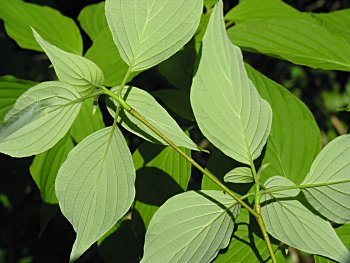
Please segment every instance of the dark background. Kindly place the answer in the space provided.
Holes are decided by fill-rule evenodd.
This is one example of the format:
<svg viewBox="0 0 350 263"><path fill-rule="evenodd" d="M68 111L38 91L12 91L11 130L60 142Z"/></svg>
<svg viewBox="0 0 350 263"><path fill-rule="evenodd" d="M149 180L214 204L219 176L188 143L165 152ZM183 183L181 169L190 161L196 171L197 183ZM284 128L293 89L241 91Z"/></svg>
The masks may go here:
<svg viewBox="0 0 350 263"><path fill-rule="evenodd" d="M75 237L73 229L55 206L43 205L40 198L40 194L29 173L29 168L32 158L15 159L0 154L0 262L68 262L69 253ZM336 110L343 99L350 101L350 75L343 72L318 70L296 65L258 54L244 53L245 60L261 72L289 89L306 103L315 116L317 122L321 130L324 143L347 130L349 119L348 113L340 113ZM41 53L20 49L15 42L6 35L2 21L0 21L0 75L10 75L29 80L41 81L53 78L52 70L48 68L50 63ZM287 3L302 11L327 12L350 7L350 1L346 0L331 1L321 0L316 1L288 0ZM32 2L51 6L59 10L65 15L76 19L81 9L86 5L100 1L42 0L31 1ZM155 89L169 85L157 70L152 69L139 75L136 81ZM104 262L94 246L79 262ZM226 12L238 3L237 1L225 0L225 6ZM194 171L194 179L191 183L193 188L198 188L200 176ZM85 52L92 43L83 32ZM202 155L195 156L200 163L205 164L206 160ZM136 140L131 147L135 148L140 140ZM45 213L46 217L41 218L42 209ZM195 137L201 135L191 134ZM52 220L48 221L51 215Z"/></svg>

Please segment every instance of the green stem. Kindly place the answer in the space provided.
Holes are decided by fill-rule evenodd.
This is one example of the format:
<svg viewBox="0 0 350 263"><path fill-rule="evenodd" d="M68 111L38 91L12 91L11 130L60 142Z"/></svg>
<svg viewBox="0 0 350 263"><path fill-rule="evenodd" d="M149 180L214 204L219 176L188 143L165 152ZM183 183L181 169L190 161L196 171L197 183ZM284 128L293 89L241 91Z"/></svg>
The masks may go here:
<svg viewBox="0 0 350 263"><path fill-rule="evenodd" d="M243 201L226 186L219 180L209 171L200 166L199 164L184 152L168 138L145 118L129 105L123 99L107 89L104 89L106 95L110 96L114 99L130 114L139 120L167 143L182 156L195 167L205 175L213 182L221 188L226 192L253 215L254 215L255 217L259 215L248 205Z"/></svg>
<svg viewBox="0 0 350 263"><path fill-rule="evenodd" d="M118 92L118 96L121 97L122 95L122 91L131 73L132 68L130 65L120 85L119 91Z"/></svg>

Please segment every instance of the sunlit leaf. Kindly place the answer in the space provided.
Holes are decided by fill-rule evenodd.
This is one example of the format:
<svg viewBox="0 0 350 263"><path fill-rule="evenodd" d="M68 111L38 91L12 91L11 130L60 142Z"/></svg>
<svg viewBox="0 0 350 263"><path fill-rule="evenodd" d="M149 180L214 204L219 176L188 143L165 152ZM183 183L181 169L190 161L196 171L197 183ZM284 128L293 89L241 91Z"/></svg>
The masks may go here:
<svg viewBox="0 0 350 263"><path fill-rule="evenodd" d="M56 181L56 193L62 213L63 213L73 226L77 235L71 254L71 260L75 260L110 229L129 209L134 198L135 192L134 186L135 176L135 172L130 152L123 136L117 127L108 127L91 134L80 143L69 153L68 157L59 170Z"/></svg>
<svg viewBox="0 0 350 263"><path fill-rule="evenodd" d="M203 4L203 0L194 0L192 1L184 0L180 2L171 0L147 0L143 1L129 0L106 0L106 18L114 40L124 61L128 64L133 71L143 70L151 67L170 57L189 41L196 31L202 12Z"/></svg>
<svg viewBox="0 0 350 263"><path fill-rule="evenodd" d="M254 182L254 180L252 172L250 168L246 167L237 167L228 172L224 177L224 181L226 182L233 183L249 183Z"/></svg>
<svg viewBox="0 0 350 263"><path fill-rule="evenodd" d="M219 1L215 6L204 37L202 55L198 70L193 80L191 91L191 104L200 129L204 135L211 142L218 148L227 155L242 163L249 164L260 155L269 134L272 120L272 113L269 104L263 100L248 77L244 67L242 55L239 48L231 44L227 36L223 19L222 1Z"/></svg>

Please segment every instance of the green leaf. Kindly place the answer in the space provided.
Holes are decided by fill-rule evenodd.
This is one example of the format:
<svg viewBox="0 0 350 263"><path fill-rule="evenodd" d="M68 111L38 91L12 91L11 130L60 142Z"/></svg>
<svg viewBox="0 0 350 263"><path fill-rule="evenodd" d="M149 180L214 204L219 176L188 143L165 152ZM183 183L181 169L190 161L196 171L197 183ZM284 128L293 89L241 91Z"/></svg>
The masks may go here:
<svg viewBox="0 0 350 263"><path fill-rule="evenodd" d="M170 0L147 0L140 2L125 0L106 0L106 18L114 40L123 59L130 67L134 71L140 71L152 67L165 60L174 54L192 38L198 26L203 6L203 0L183 1L179 2Z"/></svg>
<svg viewBox="0 0 350 263"><path fill-rule="evenodd" d="M34 28L46 39L53 44L58 47L74 53L81 54L83 49L82 40L79 29L72 19L64 16L58 11L47 6L42 6L18 0L1 0L0 9L0 17L5 23L5 28L8 35L15 40L20 47L33 50L42 51L41 47L37 43L34 38L31 31L30 26Z"/></svg>
<svg viewBox="0 0 350 263"><path fill-rule="evenodd" d="M257 20L265 20L273 18L279 18L277 19L286 18L290 18L294 19L298 18L314 20L308 13L304 13L300 12L296 9L291 6L280 0L248 0L246 1L240 1L238 5L233 8L226 14L225 19L226 20L232 21L238 24L243 22Z"/></svg>
<svg viewBox="0 0 350 263"><path fill-rule="evenodd" d="M248 164L259 156L265 144L270 131L272 116L271 108L267 102L260 97L254 86L248 77L244 67L242 55L239 48L231 44L227 37L223 19L222 0L215 6L204 37L202 55L198 70L193 80L191 91L191 104L200 129L206 138L227 155L244 164Z"/></svg>
<svg viewBox="0 0 350 263"><path fill-rule="evenodd" d="M169 146L166 147L145 142L134 152L133 157L135 167L137 171L136 188L136 200L134 208L138 211L146 227L147 228L153 215L164 202L172 196L182 192L182 191L187 189L191 174L191 165L177 152L173 148ZM190 150L183 148L182 149L185 153L190 156L191 152Z"/></svg>
<svg viewBox="0 0 350 263"><path fill-rule="evenodd" d="M300 189L296 188L297 189L292 189L277 191L278 189L282 189L285 187L292 187L296 185L291 181L281 176L273 176L268 178L264 184L265 188L269 191L275 191L269 194L271 197L271 195L275 198L284 198L293 197L297 196L300 192Z"/></svg>
<svg viewBox="0 0 350 263"><path fill-rule="evenodd" d="M249 77L257 88L261 96L268 101L272 108L273 116L271 131L268 140L265 154L263 160L263 164L270 163L262 173L260 180L265 181L270 175L280 175L291 180L295 183L301 183L307 174L314 159L321 149L321 138L319 129L312 114L305 104L287 90L275 82L266 77L248 65L246 65L247 72Z"/></svg>
<svg viewBox="0 0 350 263"><path fill-rule="evenodd" d="M101 110L100 110L98 105L96 105L96 111L97 112L93 113L94 102L93 98L85 100L82 104L82 106L78 116L77 117L71 128L70 133L75 142L79 143L81 141L86 137L94 132L99 130L105 127Z"/></svg>
<svg viewBox="0 0 350 263"><path fill-rule="evenodd" d="M56 74L61 81L65 82L74 86L82 96L92 93L97 87L101 86L104 82L104 77L102 71L91 61L83 57L62 50L46 41L33 29L33 33L36 40L44 50L47 55L52 63L55 69Z"/></svg>
<svg viewBox="0 0 350 263"><path fill-rule="evenodd" d="M349 176L350 172L350 135L342 135L330 142L320 153L313 162L309 173L301 185L324 184L331 184L327 185L309 188L305 188L302 190L306 198L316 210L329 219L337 223L344 223L350 221L350 180Z"/></svg>
<svg viewBox="0 0 350 263"><path fill-rule="evenodd" d="M138 88L129 86L129 87L123 89L122 95L128 104L157 128L167 137L177 145L190 149L199 150L198 146L186 135L176 122L158 102L147 92ZM167 145L165 141L147 127L140 121L122 109L119 115L122 126L131 132L143 138L152 142ZM120 105L114 100L109 98L114 104L108 103L110 104L109 111L114 118L115 107ZM117 93L119 87L115 87L110 90L115 93Z"/></svg>
<svg viewBox="0 0 350 263"><path fill-rule="evenodd" d="M255 219L251 219L249 213L246 209L241 209L240 213L235 222L236 229L233 233L231 241L227 249L220 251L217 257L213 262L218 263L226 263L230 262L241 263L245 263L247 262L252 263L267 262L270 256L266 246L265 240L261 236L261 234L257 225ZM278 246L276 244L272 244L273 250L276 250ZM278 261L279 263L284 261Z"/></svg>
<svg viewBox="0 0 350 263"><path fill-rule="evenodd" d="M4 120L5 115L11 108L19 96L21 95L27 90L31 87L37 84L36 82L18 79L12 76L1 76L0 79L0 122Z"/></svg>
<svg viewBox="0 0 350 263"><path fill-rule="evenodd" d="M268 232L274 237L284 243L306 252L308 253L322 255L333 259L337 261L345 263L350 255L350 253L336 234L330 223L315 215L306 208L297 200L280 200L274 201L268 199L264 205L267 196L262 197L263 205L261 209L262 215Z"/></svg>
<svg viewBox="0 0 350 263"><path fill-rule="evenodd" d="M220 249L225 248L229 243L234 226L234 219L239 213L240 206L232 198L220 191L202 191L198 192L192 191L186 192L175 196L171 198L157 211L152 219L146 235L144 250L144 256L141 262L159 262L160 258L164 262L209 262L214 259Z"/></svg>
<svg viewBox="0 0 350 263"><path fill-rule="evenodd" d="M83 8L80 13L78 17L78 20L80 24L83 29L93 41L94 41L105 28L107 28L107 21L106 21L104 8L105 6L105 2L100 2L100 3L88 5Z"/></svg>
<svg viewBox="0 0 350 263"><path fill-rule="evenodd" d="M218 0L204 0L204 6L205 4L206 8L210 8L210 7L214 6L217 1Z"/></svg>
<svg viewBox="0 0 350 263"><path fill-rule="evenodd" d="M233 183L249 183L254 182L254 180L252 172L250 168L246 167L237 167L228 172L224 177L224 181L226 182Z"/></svg>
<svg viewBox="0 0 350 263"><path fill-rule="evenodd" d="M328 70L339 70L350 71L350 43L343 38L333 34L319 24L318 21L314 22L309 19L283 18L277 19L256 20L240 23L230 28L227 32L232 42L244 49L277 57L291 62L295 64L305 65L310 67Z"/></svg>
<svg viewBox="0 0 350 263"><path fill-rule="evenodd" d="M68 84L56 81L41 83L27 90L16 102L13 108L9 111L5 117L5 121L0 126L0 152L16 157L23 157L41 153L51 148L67 133L79 112L81 107L81 98L74 88Z"/></svg>
<svg viewBox="0 0 350 263"><path fill-rule="evenodd" d="M350 224L345 224L335 229L336 232L339 237L348 249L350 249ZM315 256L314 259L315 259L315 263L327 263L334 262L333 260L327 259L323 257L319 256Z"/></svg>
<svg viewBox="0 0 350 263"><path fill-rule="evenodd" d="M123 79L126 74L128 70L128 66L122 59L115 45L111 34L108 28L105 28L94 40L93 44L88 50L85 55L85 57L95 62L97 66L101 68L103 72L105 80L105 85L110 86L116 86L121 84ZM127 80L131 80L138 73L132 73Z"/></svg>
<svg viewBox="0 0 350 263"><path fill-rule="evenodd" d="M54 147L43 153L36 155L30 167L30 172L32 177L40 191L43 201L48 204L57 204L58 202L55 192L55 184L56 176L61 165L65 161L70 150L74 148L73 142L71 138L68 134L59 141Z"/></svg>
<svg viewBox="0 0 350 263"><path fill-rule="evenodd" d="M68 157L59 170L56 181L56 193L60 206L62 212L72 225L77 233L77 237L73 246L71 254L71 260L75 260L110 229L129 209L134 198L135 192L134 186L135 176L135 172L130 152L123 136L117 127L108 127L91 134L80 143L69 153Z"/></svg>
<svg viewBox="0 0 350 263"><path fill-rule="evenodd" d="M346 8L348 9L339 10L328 13L322 13L312 14L316 19L320 20L322 24L326 29L335 34L342 37L350 43L350 26L349 28L350 20L350 8Z"/></svg>

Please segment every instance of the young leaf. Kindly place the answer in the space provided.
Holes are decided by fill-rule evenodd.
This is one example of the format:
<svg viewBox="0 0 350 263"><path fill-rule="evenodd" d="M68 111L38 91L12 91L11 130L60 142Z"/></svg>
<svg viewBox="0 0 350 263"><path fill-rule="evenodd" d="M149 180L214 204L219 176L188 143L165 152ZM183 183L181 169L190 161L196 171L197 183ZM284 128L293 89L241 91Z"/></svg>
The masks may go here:
<svg viewBox="0 0 350 263"><path fill-rule="evenodd" d="M79 29L72 19L62 15L60 12L47 6L42 6L20 0L1 0L0 9L0 19L4 20L5 24L5 28L8 35L15 40L20 47L38 51L42 51L41 47L37 43L34 38L31 31L30 26L34 27L43 37L53 44L58 47L74 53L81 54L83 49L82 40Z"/></svg>
<svg viewBox="0 0 350 263"><path fill-rule="evenodd" d="M322 255L333 259L340 262L345 263L349 259L350 253L336 234L330 223L315 215L306 208L297 200L276 200L278 201L268 200L269 196L262 196L263 205L261 209L262 215L268 232L274 237L284 243L306 252L313 254Z"/></svg>
<svg viewBox="0 0 350 263"><path fill-rule="evenodd" d="M100 3L88 5L83 8L80 13L78 17L78 21L79 21L81 26L83 29L94 42L95 40L104 29L107 28L107 22L105 16L104 7L105 9L105 2L100 2Z"/></svg>
<svg viewBox="0 0 350 263"><path fill-rule="evenodd" d="M321 149L321 139L320 132L314 117L310 111L303 102L287 90L246 64L246 67L249 77L257 88L261 96L268 101L272 108L273 114L272 126L263 160L263 164L270 163L261 174L260 179L264 182L270 175L280 175L298 184L302 182L309 170L313 161Z"/></svg>
<svg viewBox="0 0 350 263"><path fill-rule="evenodd" d="M350 180L349 176L350 172L350 135L342 135L330 142L320 153L313 162L309 173L301 185L324 184L330 184L328 185L302 189L307 199L316 210L329 219L338 223L350 222Z"/></svg>
<svg viewBox="0 0 350 263"><path fill-rule="evenodd" d="M264 184L266 188L270 191L276 191L268 195L271 195L276 198L284 198L293 197L297 196L300 192L300 189L292 189L277 191L275 190L277 190L284 187L295 186L295 184L291 181L281 176L273 176L268 178Z"/></svg>
<svg viewBox="0 0 350 263"><path fill-rule="evenodd" d="M145 142L134 152L133 157L135 168L137 170L136 189L136 199L134 207L139 213L146 227L147 228L152 217L159 207L169 198L174 195L182 192L187 189L191 174L191 165L177 152L173 148L169 146L166 147ZM182 150L188 155L192 154L190 150L183 148Z"/></svg>
<svg viewBox="0 0 350 263"><path fill-rule="evenodd" d="M108 28L105 28L96 38L91 46L86 53L85 57L91 60L97 64L97 66L101 68L104 74L105 81L105 85L110 86L116 86L121 84L123 79L126 74L128 70L128 66L122 59L115 45L111 34ZM138 74L133 72L128 79L128 81Z"/></svg>
<svg viewBox="0 0 350 263"><path fill-rule="evenodd" d="M251 169L247 167L237 167L227 173L224 177L224 181L230 183L249 183L254 182L254 180Z"/></svg>
<svg viewBox="0 0 350 263"><path fill-rule="evenodd" d="M37 84L36 82L18 79L12 76L1 76L0 79L0 122L4 120L5 115L10 109L13 105L19 96L21 95L27 90L31 87Z"/></svg>
<svg viewBox="0 0 350 263"><path fill-rule="evenodd" d="M267 102L261 98L254 86L248 77L244 67L242 55L239 48L231 44L227 37L223 18L222 1L219 1L215 6L204 37L202 55L198 70L193 80L191 92L191 104L200 129L207 138L217 147L227 155L236 160L245 164L249 164L260 155L265 144L270 131L272 116L271 108Z"/></svg>
<svg viewBox="0 0 350 263"><path fill-rule="evenodd" d="M329 70L339 70L350 71L350 43L343 38L332 33L320 25L318 21L314 22L309 19L284 18L279 19L275 18L274 19L256 20L240 23L230 28L227 32L232 42L244 49L274 56L291 62L297 64L304 65L315 68L319 68Z"/></svg>
<svg viewBox="0 0 350 263"><path fill-rule="evenodd" d="M134 186L135 176L135 172L130 152L123 136L117 127L108 127L91 134L75 147L69 154L67 159L61 167L58 173L56 181L56 193L62 213L63 213L73 226L77 235L71 254L71 260L75 260L81 255L96 241L101 237L128 211L134 198L135 192Z"/></svg>
<svg viewBox="0 0 350 263"><path fill-rule="evenodd" d="M73 85L82 96L92 93L95 89L104 83L104 77L102 71L91 61L83 57L62 50L46 41L33 29L33 34L36 40L40 45L48 56L54 67L57 75L60 80L69 84Z"/></svg>
<svg viewBox="0 0 350 263"><path fill-rule="evenodd" d="M60 140L54 147L43 153L36 155L30 167L30 172L32 177L40 191L42 200L47 204L57 204L58 202L55 192L55 184L56 176L61 165L65 161L70 150L74 148L73 142L69 134L68 134Z"/></svg>
<svg viewBox="0 0 350 263"><path fill-rule="evenodd" d="M171 140L178 146L180 146L194 150L199 150L198 146L186 135L176 122L158 102L147 92L138 88L129 86L128 88L124 88L122 94L127 103ZM122 126L131 132L145 139L155 143L167 144L164 140L147 127L140 121L123 110L121 110L119 115ZM114 118L115 108L119 106L117 102L112 99L113 105L110 104L109 111ZM118 87L115 87L110 90L115 93L118 91Z"/></svg>
<svg viewBox="0 0 350 263"><path fill-rule="evenodd" d="M128 64L133 71L140 71L151 67L165 60L175 53L185 44L189 41L196 31L202 12L203 4L203 0L182 0L181 2L170 0L147 0L143 1L129 0L106 0L106 18L114 40L124 61Z"/></svg>
<svg viewBox="0 0 350 263"><path fill-rule="evenodd" d="M0 152L16 157L23 157L41 153L51 148L67 133L79 112L81 107L80 96L73 87L65 83L54 81L41 83L27 90L16 102L13 108L7 114L4 121L0 126Z"/></svg>
<svg viewBox="0 0 350 263"><path fill-rule="evenodd" d="M209 262L214 259L220 249L224 248L228 245L234 226L234 219L239 213L240 206L232 198L220 191L202 191L198 192L192 191L186 192L175 196L171 198L157 211L152 219L146 235L144 250L144 256L141 262L146 263L157 262L161 259L162 262Z"/></svg>

